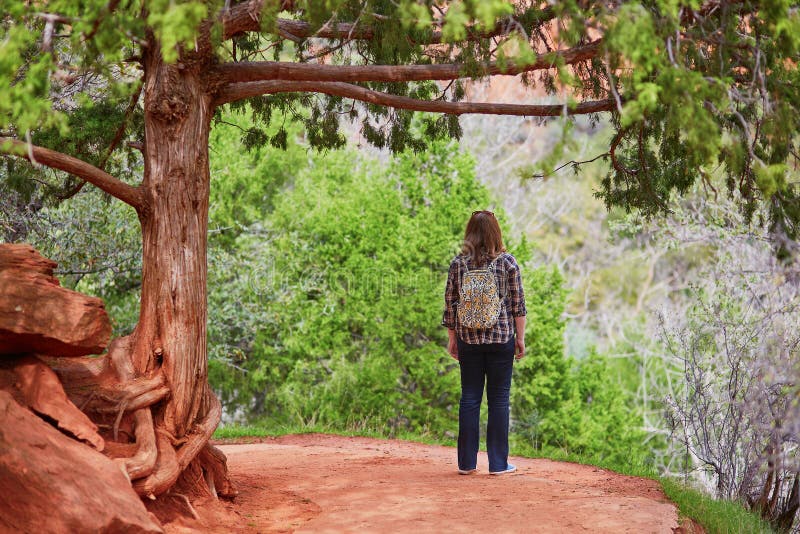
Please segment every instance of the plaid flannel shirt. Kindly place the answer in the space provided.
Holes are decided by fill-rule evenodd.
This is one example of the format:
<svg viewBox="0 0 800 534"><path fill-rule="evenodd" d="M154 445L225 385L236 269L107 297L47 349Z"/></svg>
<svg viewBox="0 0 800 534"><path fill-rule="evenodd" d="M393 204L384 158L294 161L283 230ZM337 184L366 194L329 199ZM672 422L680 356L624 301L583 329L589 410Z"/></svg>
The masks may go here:
<svg viewBox="0 0 800 534"><path fill-rule="evenodd" d="M445 292L445 305L443 316L442 325L450 329L455 329L458 338L469 344L505 343L514 335L515 329L514 317L525 316L526 312L520 269L514 257L510 254L503 252L497 259L494 265L494 271L497 282L502 304L501 312L497 322L491 329L471 329L463 327L459 324L456 310L460 295L461 282L467 269L472 270L487 265L474 263L472 258L460 254L451 261Z"/></svg>

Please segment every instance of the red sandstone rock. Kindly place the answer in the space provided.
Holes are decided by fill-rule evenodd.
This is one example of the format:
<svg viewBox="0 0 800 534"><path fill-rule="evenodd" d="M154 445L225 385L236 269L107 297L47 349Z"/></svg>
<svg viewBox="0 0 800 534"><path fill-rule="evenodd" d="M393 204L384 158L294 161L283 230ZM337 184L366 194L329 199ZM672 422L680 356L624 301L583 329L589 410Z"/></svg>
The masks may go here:
<svg viewBox="0 0 800 534"><path fill-rule="evenodd" d="M47 532L51 533L84 532L162 532L161 528L147 511L119 465L93 449L64 435L15 402L7 392L0 390L0 532Z"/></svg>
<svg viewBox="0 0 800 534"><path fill-rule="evenodd" d="M28 407L38 414L43 415L55 422L59 428L82 440L86 441L96 449L102 451L104 447L104 441L97 431L97 426L79 409L68 398L56 373L41 361L31 355L20 359L15 365L15 372L17 379L16 386L21 392Z"/></svg>
<svg viewBox="0 0 800 534"><path fill-rule="evenodd" d="M12 354L35 353L59 356L77 356L100 353L107 346L111 333L111 326L102 301L61 287L53 274L56 263L43 257L31 246L18 244L0 244L0 354Z"/></svg>

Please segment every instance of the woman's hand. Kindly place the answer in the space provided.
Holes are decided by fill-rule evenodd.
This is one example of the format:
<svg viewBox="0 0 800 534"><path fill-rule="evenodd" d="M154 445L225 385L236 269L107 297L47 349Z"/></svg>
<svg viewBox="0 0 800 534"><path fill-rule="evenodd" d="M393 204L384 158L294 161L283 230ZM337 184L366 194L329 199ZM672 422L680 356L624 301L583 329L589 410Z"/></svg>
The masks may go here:
<svg viewBox="0 0 800 534"><path fill-rule="evenodd" d="M458 353L457 341L457 337L454 330L449 330L448 351L451 357L457 361L459 360Z"/></svg>
<svg viewBox="0 0 800 534"><path fill-rule="evenodd" d="M515 343L516 353L516 360L519 361L525 356L525 333L526 317L524 316L517 316L514 318L515 324L515 331L516 339Z"/></svg>
<svg viewBox="0 0 800 534"><path fill-rule="evenodd" d="M458 361L459 357L458 356L457 340L451 338L448 342L448 351L449 353L452 358Z"/></svg>

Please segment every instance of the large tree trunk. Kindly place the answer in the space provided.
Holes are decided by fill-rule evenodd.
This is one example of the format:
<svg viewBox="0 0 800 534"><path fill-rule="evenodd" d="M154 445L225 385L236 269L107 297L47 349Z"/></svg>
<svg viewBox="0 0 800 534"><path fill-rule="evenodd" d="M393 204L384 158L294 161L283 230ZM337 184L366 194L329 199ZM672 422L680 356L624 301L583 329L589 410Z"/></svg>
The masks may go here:
<svg viewBox="0 0 800 534"><path fill-rule="evenodd" d="M209 186L208 141L212 108L208 75L211 53L207 46L183 54L176 64L165 64L153 35L144 51L145 164L143 186L145 204L139 214L142 229L143 247L141 305L139 322L130 339L120 340L114 348L126 354L133 366L126 370L124 361L117 369L121 380L161 375L171 394L152 412L157 460L153 469L138 469L138 473L153 471L145 477L133 483L141 495L157 496L169 490L193 461L217 464L198 467L210 482L224 466L224 460L206 450L208 439L218 424L221 412L219 403L207 383L206 323L207 319L207 229ZM135 425L146 427L150 424L146 414L134 414Z"/></svg>
<svg viewBox="0 0 800 534"><path fill-rule="evenodd" d="M145 165L143 186L147 200L147 209L140 215L143 239L143 260L140 322L134 335L134 367L139 374L151 372L160 365L172 392L164 414L164 427L178 439L184 436L202 411L207 377L206 326L207 314L207 226L209 187L208 142L212 106L202 76L203 65L199 62L165 65L156 51L146 54L144 95L145 115Z"/></svg>

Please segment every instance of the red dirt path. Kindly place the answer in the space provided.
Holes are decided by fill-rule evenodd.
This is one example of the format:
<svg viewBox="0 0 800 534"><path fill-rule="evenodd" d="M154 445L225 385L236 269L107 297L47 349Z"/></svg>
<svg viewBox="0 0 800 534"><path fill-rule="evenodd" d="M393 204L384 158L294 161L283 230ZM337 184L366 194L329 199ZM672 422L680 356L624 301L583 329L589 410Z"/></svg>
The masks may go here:
<svg viewBox="0 0 800 534"><path fill-rule="evenodd" d="M485 452L479 455L478 475L461 476L456 473L454 448L400 441L320 435L294 435L261 439L258 443L219 445L228 457L229 471L240 493L234 503L197 507L201 520L168 524L168 533L188 532L197 529L207 532L396 532L444 532L629 533L673 533L679 525L676 507L666 499L657 481L626 476L590 466L539 459L511 458L519 471L510 475L488 476Z"/></svg>

